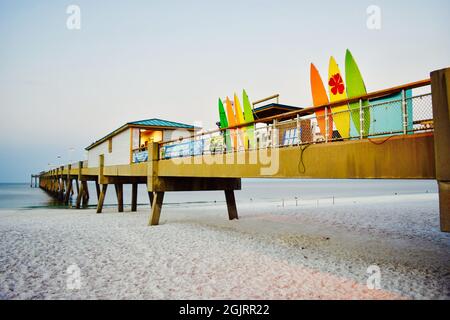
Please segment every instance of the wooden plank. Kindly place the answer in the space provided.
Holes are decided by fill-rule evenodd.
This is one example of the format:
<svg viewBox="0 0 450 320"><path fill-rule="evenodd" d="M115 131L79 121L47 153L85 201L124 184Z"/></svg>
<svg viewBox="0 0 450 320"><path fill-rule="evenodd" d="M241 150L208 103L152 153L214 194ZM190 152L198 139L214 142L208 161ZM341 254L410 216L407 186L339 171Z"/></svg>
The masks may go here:
<svg viewBox="0 0 450 320"><path fill-rule="evenodd" d="M105 197L108 185L107 184L103 184L101 188L101 190L97 206L97 214L101 213L102 211Z"/></svg>
<svg viewBox="0 0 450 320"><path fill-rule="evenodd" d="M163 201L164 196L164 192L155 192L154 194L151 211L151 218L148 224L154 226L159 224L160 217Z"/></svg>
<svg viewBox="0 0 450 320"><path fill-rule="evenodd" d="M158 177L154 182L152 191L165 191L163 192L172 191L206 191L239 190L241 189L241 179L237 178L203 178L199 177L195 178L185 177L181 178L173 177Z"/></svg>
<svg viewBox="0 0 450 320"><path fill-rule="evenodd" d="M238 219L238 215L235 198L233 190L225 190L225 194L227 206L228 210L229 220L233 220Z"/></svg>

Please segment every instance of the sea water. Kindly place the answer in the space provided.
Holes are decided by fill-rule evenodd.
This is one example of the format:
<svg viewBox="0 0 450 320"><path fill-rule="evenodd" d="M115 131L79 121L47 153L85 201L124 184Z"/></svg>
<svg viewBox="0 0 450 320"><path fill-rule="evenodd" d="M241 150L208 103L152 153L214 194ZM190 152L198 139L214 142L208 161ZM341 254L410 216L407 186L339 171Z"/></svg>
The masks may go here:
<svg viewBox="0 0 450 320"><path fill-rule="evenodd" d="M305 200L318 200L322 199L395 195L433 193L438 193L437 182L433 180L299 180L263 179L242 179L242 190L234 192L238 202L278 201L298 199ZM31 188L29 184L0 184L0 208L6 208L10 209L17 208L23 209L42 208L58 208L63 207L48 194L39 188ZM224 192L220 191L212 191L210 192L169 192L165 194L164 203L168 205L180 206L199 205L212 205L225 202ZM117 201L113 184L109 185L105 199L105 206L115 205ZM139 185L138 204L149 204L149 200L145 185ZM89 206L96 206L96 192L94 183L89 183L90 201ZM131 186L124 185L124 201L127 206L131 201ZM76 192L70 200L74 203L76 196Z"/></svg>

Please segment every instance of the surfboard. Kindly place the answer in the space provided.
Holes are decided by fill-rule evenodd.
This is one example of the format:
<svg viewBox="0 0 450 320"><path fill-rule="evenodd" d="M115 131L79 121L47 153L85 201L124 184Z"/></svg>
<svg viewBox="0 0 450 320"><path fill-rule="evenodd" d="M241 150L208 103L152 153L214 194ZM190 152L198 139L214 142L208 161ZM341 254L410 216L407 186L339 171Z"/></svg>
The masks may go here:
<svg viewBox="0 0 450 320"><path fill-rule="evenodd" d="M253 112L249 98L245 90L243 90L243 97L244 115L244 119L246 123L249 123L254 121L254 117ZM250 148L254 148L256 146L255 141L254 133L255 125L253 124L251 125L246 127L247 137L248 138L246 143L247 143L246 149Z"/></svg>
<svg viewBox="0 0 450 320"><path fill-rule="evenodd" d="M236 114L236 118L237 124L243 124L245 123L244 116L239 99L236 93L234 95L234 105ZM245 141L247 140L245 131L246 131L245 127L240 127L237 131L236 129L239 138L239 142L241 142L241 146L244 146L245 149Z"/></svg>
<svg viewBox="0 0 450 320"><path fill-rule="evenodd" d="M220 97L218 102L219 104L220 128L226 128L229 126L228 123L227 117L223 103ZM231 150L231 142L230 137L229 130L225 130L227 131L223 132L224 140L224 145L226 145L226 149L229 150Z"/></svg>
<svg viewBox="0 0 450 320"><path fill-rule="evenodd" d="M228 97L226 99L226 106L227 116L229 127L237 126L237 122L235 114L233 110L233 108L232 103ZM230 132L232 143L233 141L232 148L234 147L236 150L238 146L237 142L237 138L236 129L231 129Z"/></svg>
<svg viewBox="0 0 450 320"><path fill-rule="evenodd" d="M336 102L347 99L346 89L344 81L338 66L333 56L330 59L328 84L330 100L331 103ZM350 134L350 115L348 111L348 104L343 104L331 108L333 115L333 120L338 131L340 135L343 139L349 138Z"/></svg>
<svg viewBox="0 0 450 320"><path fill-rule="evenodd" d="M311 89L313 101L313 106L315 107L329 103L328 96L321 77L315 65L311 63L310 76ZM333 128L333 121L331 115L331 109L328 107L320 110L316 110L316 116L318 124L320 131L324 138L326 134L326 126L325 111L327 108L328 120L328 139L332 140Z"/></svg>
<svg viewBox="0 0 450 320"><path fill-rule="evenodd" d="M351 52L347 49L346 53L345 62L345 74L347 89L347 94L349 99L368 94L360 71L358 66ZM354 125L356 129L357 134L360 134L360 102L349 103L349 107L351 111L351 117ZM370 103L366 100L362 101L364 119L363 134L364 136L368 136L370 129L371 120L370 115L370 111L367 107Z"/></svg>

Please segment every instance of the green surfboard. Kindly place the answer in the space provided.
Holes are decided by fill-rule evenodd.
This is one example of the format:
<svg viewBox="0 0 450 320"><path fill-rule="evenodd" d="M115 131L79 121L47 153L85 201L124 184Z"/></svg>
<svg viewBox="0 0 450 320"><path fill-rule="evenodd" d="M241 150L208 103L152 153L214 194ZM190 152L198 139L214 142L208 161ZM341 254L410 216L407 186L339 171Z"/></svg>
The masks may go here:
<svg viewBox="0 0 450 320"><path fill-rule="evenodd" d="M347 93L349 99L368 94L365 85L360 71L357 64L350 51L348 49L346 52L345 65L345 70ZM348 105L351 111L351 118L358 135L360 134L360 102L355 102ZM362 100L364 121L363 132L364 137L369 135L371 117L370 119L370 111L367 107L369 104L368 100Z"/></svg>
<svg viewBox="0 0 450 320"><path fill-rule="evenodd" d="M254 121L254 117L253 112L250 101L247 94L245 90L243 90L243 97L244 117L244 121L247 123L252 122ZM253 124L249 126L248 126L246 130L246 134L248 138L248 147L251 148L256 148L254 131L255 129L255 125Z"/></svg>
<svg viewBox="0 0 450 320"><path fill-rule="evenodd" d="M224 106L222 101L219 97L218 103L219 107L220 125L221 128L226 128L229 126L228 123L226 114ZM231 141L229 135L229 130L226 130L223 134L224 139L224 143L226 146L227 150L231 150Z"/></svg>

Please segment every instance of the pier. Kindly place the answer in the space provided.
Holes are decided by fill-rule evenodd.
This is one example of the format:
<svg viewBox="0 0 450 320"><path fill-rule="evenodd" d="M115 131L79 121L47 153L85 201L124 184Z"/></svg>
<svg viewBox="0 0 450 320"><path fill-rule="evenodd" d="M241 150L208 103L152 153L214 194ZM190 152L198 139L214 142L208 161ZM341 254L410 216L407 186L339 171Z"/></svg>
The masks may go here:
<svg viewBox="0 0 450 320"><path fill-rule="evenodd" d="M87 160L69 164L32 176L31 187L38 178L39 187L67 205L71 196L76 194L76 208L87 207L90 195L88 187L89 180L95 183L95 193L98 201L97 214L102 212L106 193L112 185L117 197L119 213L124 211L123 184L132 184L132 196L131 211L137 211L137 193L139 185L145 187L148 193L151 206L149 225L159 225L165 192L223 190L226 201L229 219L239 219L234 192L241 189L241 178L333 179L435 179L439 186L441 231L450 233L450 68L431 72L431 79L420 81L321 106L296 110L237 126L206 132L194 132L188 137L152 143L146 147L146 160L141 162L130 159L130 163L117 165L105 165L105 155L100 153L93 168ZM314 129L315 110L359 102L359 110L348 110L346 115L357 116L363 129L365 111L370 110L372 127L371 132L355 131L348 138L326 132L321 136ZM254 126L255 139L249 147L226 149L223 143L218 147L213 143L227 135L246 140L248 126ZM379 125L383 112L390 112L395 118L398 114L400 126L393 125L388 129ZM421 88L429 88L430 93L407 97L406 91ZM326 122L345 115L341 113L326 115ZM399 100L381 101L386 97L399 95ZM189 148L181 149L179 144L185 144ZM295 133L291 140L290 132Z"/></svg>

